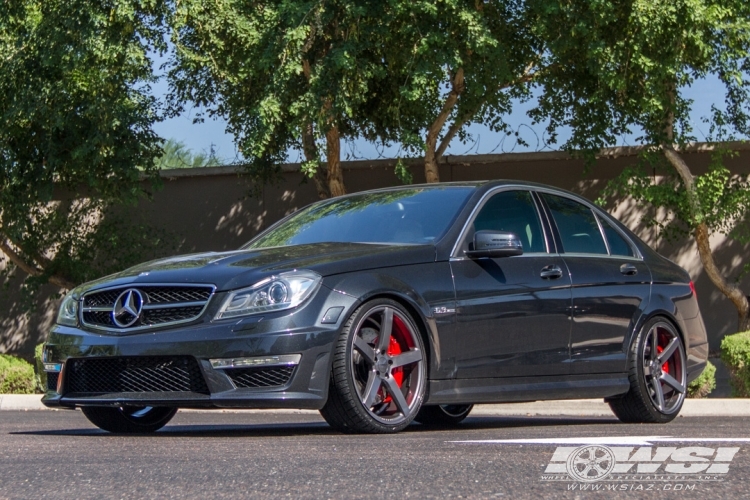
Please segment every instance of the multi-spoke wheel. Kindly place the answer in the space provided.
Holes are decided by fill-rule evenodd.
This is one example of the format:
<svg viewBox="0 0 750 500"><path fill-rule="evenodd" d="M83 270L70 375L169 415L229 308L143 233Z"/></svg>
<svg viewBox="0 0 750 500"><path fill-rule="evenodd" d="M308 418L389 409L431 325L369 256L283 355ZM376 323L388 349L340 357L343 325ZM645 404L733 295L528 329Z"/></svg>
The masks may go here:
<svg viewBox="0 0 750 500"><path fill-rule="evenodd" d="M387 299L376 299L365 304L355 311L346 323L335 349L328 399L321 413L328 423L341 431L375 433L396 432L406 427L418 413L424 396L426 380L426 359L420 334L408 312L397 302Z"/></svg>
<svg viewBox="0 0 750 500"><path fill-rule="evenodd" d="M473 405L435 405L423 406L415 418L415 421L419 422L425 425L442 426L449 426L456 425L463 421L473 409Z"/></svg>
<svg viewBox="0 0 750 500"><path fill-rule="evenodd" d="M682 407L686 393L687 381L685 348L681 339L672 324L663 319L655 318L646 323L631 348L629 367L629 376L631 387L628 393L621 397L609 399L610 406L618 418L625 422L649 422L662 423L670 421L676 417Z"/></svg>
<svg viewBox="0 0 750 500"><path fill-rule="evenodd" d="M93 424L102 429L114 433L143 433L154 432L168 423L177 412L177 408L159 407L146 407L124 406L122 407L81 407L82 412Z"/></svg>

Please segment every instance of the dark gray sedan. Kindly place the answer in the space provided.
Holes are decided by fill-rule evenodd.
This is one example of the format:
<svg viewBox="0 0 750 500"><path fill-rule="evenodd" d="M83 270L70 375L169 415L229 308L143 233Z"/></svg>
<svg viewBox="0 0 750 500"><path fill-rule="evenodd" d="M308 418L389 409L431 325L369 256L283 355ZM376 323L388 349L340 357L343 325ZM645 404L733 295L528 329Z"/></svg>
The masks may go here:
<svg viewBox="0 0 750 500"><path fill-rule="evenodd" d="M314 203L277 223L237 251L188 255L150 262L75 288L65 297L43 353L48 385L43 401L48 407L79 408L96 425L111 432L149 432L164 426L180 408L317 408L332 426L344 432L395 433L415 420L424 424L457 424L467 416L473 404L575 398L604 398L623 422L667 422L675 418L683 405L687 384L703 371L708 353L706 334L689 273L656 253L604 211L577 195L542 185L510 181L412 186L371 191Z"/></svg>

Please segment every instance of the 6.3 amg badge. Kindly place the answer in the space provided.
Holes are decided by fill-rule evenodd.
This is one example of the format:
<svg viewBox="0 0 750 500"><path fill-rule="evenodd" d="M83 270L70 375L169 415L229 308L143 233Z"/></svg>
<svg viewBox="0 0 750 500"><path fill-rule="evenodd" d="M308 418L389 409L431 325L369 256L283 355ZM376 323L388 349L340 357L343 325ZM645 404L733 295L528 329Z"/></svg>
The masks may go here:
<svg viewBox="0 0 750 500"><path fill-rule="evenodd" d="M116 325L123 328L129 327L135 324L138 320L141 314L143 307L143 298L140 292L135 289L128 289L119 295L115 302L112 315L113 320Z"/></svg>

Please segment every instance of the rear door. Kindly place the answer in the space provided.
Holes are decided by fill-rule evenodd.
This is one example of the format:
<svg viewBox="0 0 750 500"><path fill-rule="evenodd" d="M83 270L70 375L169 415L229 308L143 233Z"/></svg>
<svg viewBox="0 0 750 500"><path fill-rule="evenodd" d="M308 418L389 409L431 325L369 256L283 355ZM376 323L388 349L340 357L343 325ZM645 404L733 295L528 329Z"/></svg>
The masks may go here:
<svg viewBox="0 0 750 500"><path fill-rule="evenodd" d="M505 190L490 195L469 222L461 245L451 262L457 298L456 327L451 344L455 357L455 378L483 378L552 375L559 375L568 373L570 329L569 311L571 304L570 278L563 261L551 245L551 237L541 220L538 202L528 190ZM462 255L478 230L510 231L521 237L525 254L513 257L470 259Z"/></svg>
<svg viewBox="0 0 750 500"><path fill-rule="evenodd" d="M633 328L650 296L651 273L625 234L588 206L574 199L549 193L539 193L551 215L553 231L572 282L573 318L571 340L571 374L580 374L624 372L625 368L628 332Z"/></svg>

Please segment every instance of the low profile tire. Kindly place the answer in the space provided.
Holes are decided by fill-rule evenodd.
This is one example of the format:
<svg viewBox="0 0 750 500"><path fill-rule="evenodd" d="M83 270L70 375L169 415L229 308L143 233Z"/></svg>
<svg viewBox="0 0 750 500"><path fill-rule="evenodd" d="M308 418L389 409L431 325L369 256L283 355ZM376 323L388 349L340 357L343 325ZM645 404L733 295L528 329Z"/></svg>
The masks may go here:
<svg viewBox="0 0 750 500"><path fill-rule="evenodd" d="M428 426L455 426L462 422L469 414L473 408L473 405L432 405L428 406L423 406L415 418L415 421Z"/></svg>
<svg viewBox="0 0 750 500"><path fill-rule="evenodd" d="M347 321L335 347L328 398L320 413L333 428L346 433L391 433L400 431L410 424L420 410L425 392L427 373L426 365L427 361L419 331L409 313L397 302L387 299L377 299L366 303L357 309Z"/></svg>
<svg viewBox="0 0 750 500"><path fill-rule="evenodd" d="M628 423L668 423L677 416L684 402L686 394L686 361L685 348L681 338L673 325L664 319L654 318L646 323L631 346L628 374L630 383L630 391L621 397L609 399L609 405L616 416L622 421Z"/></svg>
<svg viewBox="0 0 750 500"><path fill-rule="evenodd" d="M143 407L125 406L123 407L82 407L81 410L91 423L104 430L114 433L148 433L157 431L169 422L177 412L177 408L159 407Z"/></svg>

